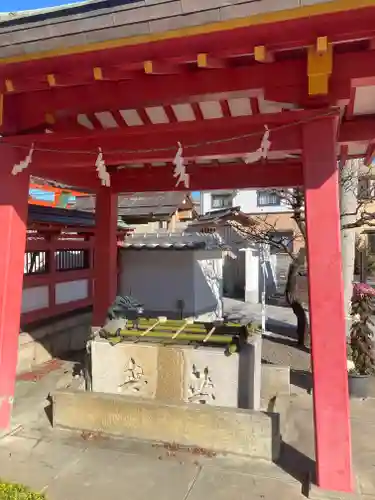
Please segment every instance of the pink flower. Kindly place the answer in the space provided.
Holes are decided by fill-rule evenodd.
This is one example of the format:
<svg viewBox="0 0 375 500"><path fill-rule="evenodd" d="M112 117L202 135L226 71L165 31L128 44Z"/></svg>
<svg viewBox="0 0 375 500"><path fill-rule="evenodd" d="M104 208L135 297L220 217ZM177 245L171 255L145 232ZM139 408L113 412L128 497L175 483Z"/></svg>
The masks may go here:
<svg viewBox="0 0 375 500"><path fill-rule="evenodd" d="M360 297L371 296L375 296L375 289L369 285L364 283L355 283L353 287L353 297L362 298Z"/></svg>

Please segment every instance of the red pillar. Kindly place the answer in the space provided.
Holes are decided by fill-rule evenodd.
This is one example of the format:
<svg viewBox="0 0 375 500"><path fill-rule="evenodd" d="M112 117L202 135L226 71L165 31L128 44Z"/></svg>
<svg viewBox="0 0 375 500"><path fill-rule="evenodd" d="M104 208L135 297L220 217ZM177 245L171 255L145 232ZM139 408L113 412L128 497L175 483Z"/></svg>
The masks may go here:
<svg viewBox="0 0 375 500"><path fill-rule="evenodd" d="M306 214L310 307L312 353L316 464L317 468L317 485L324 489L351 492L353 487L351 451L350 411L348 393L348 388L345 321L341 256L338 170L336 158L336 118L330 117L305 124L303 131L303 155L306 202Z"/></svg>
<svg viewBox="0 0 375 500"><path fill-rule="evenodd" d="M11 175L11 169L18 160L18 156L15 151L2 146L0 164L0 226L1 230L0 247L0 429L5 429L9 426L12 411L15 383L22 298L22 291L28 207L28 195L29 177L26 171L15 176Z"/></svg>
<svg viewBox="0 0 375 500"><path fill-rule="evenodd" d="M107 311L116 296L117 290L117 204L118 198L117 194L113 194L109 188L104 187L99 190L96 199L96 227L94 257L94 297L93 320L94 326L102 326L105 320Z"/></svg>

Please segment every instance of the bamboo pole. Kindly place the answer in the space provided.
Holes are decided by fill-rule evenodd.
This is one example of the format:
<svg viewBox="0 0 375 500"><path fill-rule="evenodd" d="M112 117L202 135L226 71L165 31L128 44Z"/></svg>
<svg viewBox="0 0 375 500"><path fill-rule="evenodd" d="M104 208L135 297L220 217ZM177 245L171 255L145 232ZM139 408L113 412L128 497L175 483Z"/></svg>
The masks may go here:
<svg viewBox="0 0 375 500"><path fill-rule="evenodd" d="M178 339L180 341L193 341L203 342L207 335L208 334L190 333L185 333L183 332L179 334ZM150 331L147 336L147 338L173 339L175 332ZM226 344L230 344L232 341L232 336L228 335L212 335L209 340L213 343ZM140 337L141 333L134 330L121 330L120 337Z"/></svg>
<svg viewBox="0 0 375 500"><path fill-rule="evenodd" d="M172 340L176 339L179 334L182 333L182 332L188 324L187 320L177 331L172 337Z"/></svg>
<svg viewBox="0 0 375 500"><path fill-rule="evenodd" d="M215 325L208 333L207 335L203 341L205 344L212 336L212 335L214 332L216 328Z"/></svg>
<svg viewBox="0 0 375 500"><path fill-rule="evenodd" d="M156 322L140 334L140 337L142 337L149 333L153 328L160 324L160 320L157 320Z"/></svg>

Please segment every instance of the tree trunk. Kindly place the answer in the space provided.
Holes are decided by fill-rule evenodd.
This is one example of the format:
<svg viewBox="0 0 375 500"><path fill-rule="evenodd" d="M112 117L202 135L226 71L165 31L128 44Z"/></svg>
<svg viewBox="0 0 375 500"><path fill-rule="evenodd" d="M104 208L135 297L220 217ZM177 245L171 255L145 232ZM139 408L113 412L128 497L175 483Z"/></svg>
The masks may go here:
<svg viewBox="0 0 375 500"><path fill-rule="evenodd" d="M293 260L289 266L287 282L285 292L286 301L293 311L297 319L297 341L299 346L305 346L308 335L308 322L306 312L303 306L303 303L300 297L298 297L297 284L298 273L305 260L305 254L303 250L301 250L296 259Z"/></svg>
<svg viewBox="0 0 375 500"><path fill-rule="evenodd" d="M354 277L355 259L355 250L356 228L348 228L347 226L355 223L357 219L358 195L358 177L360 161L355 159L353 160L348 160L345 164L340 166L340 204L341 226L342 265L343 273L346 326L346 333L348 337L350 333L350 319L352 290Z"/></svg>

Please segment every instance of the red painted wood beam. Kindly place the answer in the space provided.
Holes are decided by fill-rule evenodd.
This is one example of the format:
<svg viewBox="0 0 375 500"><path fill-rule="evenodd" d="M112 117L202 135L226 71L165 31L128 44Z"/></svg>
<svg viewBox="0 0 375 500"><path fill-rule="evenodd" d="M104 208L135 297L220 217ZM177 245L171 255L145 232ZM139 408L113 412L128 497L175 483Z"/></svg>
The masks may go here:
<svg viewBox="0 0 375 500"><path fill-rule="evenodd" d="M345 111L345 118L348 119L352 119L354 114L354 108L356 97L356 92L357 88L356 87L352 87L350 95L350 98Z"/></svg>
<svg viewBox="0 0 375 500"><path fill-rule="evenodd" d="M195 165L187 166L187 171L190 175L190 185L188 190L182 185L175 187L176 180L173 176L173 166L161 167L155 167L148 170L148 174L130 174L124 169L112 174L111 178L113 189L119 192L180 191L187 191L225 189L263 188L270 187L290 187L299 186L303 184L301 164L290 161L248 165L242 163L232 164L221 164L213 166Z"/></svg>
<svg viewBox="0 0 375 500"><path fill-rule="evenodd" d="M304 149L304 170L307 236L312 354L314 413L315 425L315 451L317 471L317 483L322 489L349 492L353 491L353 481L351 453L350 411L348 391L347 356L340 231L339 187L337 161L336 122L332 117L319 122L305 125L303 133Z"/></svg>
<svg viewBox="0 0 375 500"><path fill-rule="evenodd" d="M36 310L25 313L22 313L21 320L21 324L23 328L25 328L32 323L49 318L55 317L64 314L91 306L94 298L90 297L83 299L62 304L58 304L51 307Z"/></svg>
<svg viewBox="0 0 375 500"><path fill-rule="evenodd" d="M373 140L368 146L367 148L365 157L364 162L366 166L371 166L373 163L375 159L375 140Z"/></svg>
<svg viewBox="0 0 375 500"><path fill-rule="evenodd" d="M61 239L65 235L61 235L61 231L67 230L65 228L57 225L49 231L49 229L42 226L38 232L39 235L44 235L48 236L49 233L54 233L57 237L55 245L57 249L79 250L91 248L91 242L82 238L81 240L73 239L74 237L77 238L77 234L73 233L69 234L69 239ZM39 251L46 251L46 242L42 240L28 239L26 247L26 251L32 252ZM90 231L92 232L87 231L85 235L89 236L95 233L95 227ZM86 228L77 228L77 232L82 236L81 231ZM38 276L38 278L45 275L33 275L34 277ZM63 275L71 271L64 271ZM73 280L74 278L67 278L68 282L71 279ZM24 279L27 277L25 275Z"/></svg>
<svg viewBox="0 0 375 500"><path fill-rule="evenodd" d="M129 163L143 163L166 162L173 160L177 150L177 142L182 140L184 147L184 156L186 160L194 161L200 158L207 158L218 159L229 156L233 158L242 157L260 147L261 133L256 136L225 142L220 142L212 144L201 144L200 140L208 140L208 136L204 139L196 133L181 135L171 133L170 136L151 135L144 141L138 140L134 137L129 144L129 152L113 152L120 151L124 148L124 141L118 140L102 141L101 146L103 150L106 166L116 166ZM37 175L39 169L50 170L50 176L54 177L54 166L58 165L71 170L77 167L95 170L96 154L84 154L64 153L61 147L56 161L56 153L34 151L32 175ZM300 132L297 127L293 130L273 132L271 150L281 152L298 152L301 148ZM228 137L228 130L224 129L220 132L210 137L218 141ZM95 151L96 147L85 143L78 144L78 150ZM189 147L194 144L200 144L198 147ZM167 150L158 151L159 147ZM238 131L233 135L241 135ZM152 148L155 151L147 151Z"/></svg>
<svg viewBox="0 0 375 500"><path fill-rule="evenodd" d="M193 161L199 157L219 158L226 155L239 157L258 148L262 130L261 124L267 121L270 126L293 118L297 119L312 116L312 112L291 112L272 115L259 115L252 117L224 118L210 121L210 129L205 121L190 123L185 123L139 127L130 127L126 129L106 130L85 133L68 140L68 135L49 134L39 137L44 141L46 149L56 149L57 152L35 152L31 168L32 174L64 182L58 176L62 169L82 168L78 177L68 173L64 174L64 178L70 176L71 180L68 185L91 189L98 188L98 181L90 175L90 168L94 173L97 147L101 146L104 152L106 164L115 166L128 163L149 163L155 161L170 161L174 155L177 142L183 140L185 158ZM338 141L343 145L358 141L367 142L375 138L375 117L358 118L342 123ZM271 132L272 150L289 152L302 150L299 126ZM189 145L211 140L221 140L233 136L239 136L253 132L258 135L233 141L201 146L189 149ZM28 147L33 141L38 148L39 140L36 136L27 137L27 144L25 135L7 139ZM64 153L66 149L73 151L92 151L92 154ZM142 153L133 151L165 148L168 150ZM114 151L126 149L128 143L129 152L118 153ZM249 125L258 123L259 127ZM323 111L317 111L319 116Z"/></svg>
<svg viewBox="0 0 375 500"><path fill-rule="evenodd" d="M26 233L28 206L29 175L25 172L16 176L10 175L11 168L18 159L17 151L8 148L4 148L1 155L2 167L0 171L0 226L7 229L2 234L0 246L0 430L6 429L9 425L13 406L18 349L22 296L22 289L24 265L24 256L26 241Z"/></svg>
<svg viewBox="0 0 375 500"><path fill-rule="evenodd" d="M89 269L85 269L83 270L70 270L62 272L58 272L54 273L54 282L59 283L79 280L80 279L90 279L92 275L92 271ZM48 275L38 274L33 275L24 275L24 287L28 288L46 285L49 282ZM83 249L84 245L80 248Z"/></svg>
<svg viewBox="0 0 375 500"><path fill-rule="evenodd" d="M123 163L141 163L172 160L179 140L183 143L185 158L193 160L199 157L219 158L227 155L240 156L259 147L265 123L271 128L294 122L304 121L323 114L325 110L315 110L231 118L222 118L208 121L178 123L95 131L76 134L46 134L38 136L20 136L5 139L11 143L23 145L27 149L33 142L38 147L56 151L35 151L33 158L33 175L40 169L45 170L58 165L68 168L77 167L90 167L94 168L98 147L102 147L107 165L119 165ZM300 133L297 126L271 132L272 150L277 151L298 151L301 147ZM204 144L205 141L219 141L232 136L241 138L233 141L210 144ZM188 147L198 143L200 147ZM146 152L138 152L152 149L156 151ZM249 134L255 134L250 137L245 136ZM84 155L81 151L88 151Z"/></svg>
<svg viewBox="0 0 375 500"><path fill-rule="evenodd" d="M250 66L192 72L188 75L167 75L160 78L144 75L134 80L117 82L97 81L89 85L55 88L38 92L39 107L35 106L35 94L9 94L5 96L5 109L10 108L18 118L17 128L20 130L30 128L44 122L45 113L69 109L74 109L77 113L87 113L115 109L137 108L149 105L194 100L206 94L222 94L221 99L233 92L240 92L244 95L256 95L262 88L274 98L279 94L284 98L283 92L288 91L292 102L297 102L302 99L307 100L307 80L305 59L280 61L266 65L255 64ZM373 68L375 64L375 51L364 51L352 53L335 54L333 74L331 80L331 95L339 99L350 98L350 82L356 85L364 78L373 77Z"/></svg>
<svg viewBox="0 0 375 500"><path fill-rule="evenodd" d="M350 120L342 122L339 133L339 143L346 144L352 142L365 142L372 141L375 136L375 115L370 115L368 116L358 117L354 117Z"/></svg>
<svg viewBox="0 0 375 500"><path fill-rule="evenodd" d="M117 227L118 197L107 188L102 188L97 192L95 213L96 225L95 250L94 259L94 275L95 283L94 287L93 322L94 326L101 326L104 324L108 308L115 298L117 291Z"/></svg>
<svg viewBox="0 0 375 500"><path fill-rule="evenodd" d="M57 145L66 145L68 140L71 148L82 142L95 144L108 140L144 140L150 135L168 136L172 133L181 134L191 134L197 131L203 141L202 132L206 135L220 132L224 129L228 130L227 135L233 131L241 130L242 133L249 133L253 131L262 133L265 125L272 128L284 125L302 122L313 119L318 119L327 113L339 115L339 109L322 108L309 110L298 110L291 112L262 114L234 117L226 117L204 120L203 116L195 121L160 124L151 124L147 116L148 123L143 126L131 126L123 130L119 128L92 130L85 129L79 132L75 131L59 132L52 134L33 134L13 136L9 136L3 141L28 147L33 143L40 145L46 145L50 148Z"/></svg>
<svg viewBox="0 0 375 500"><path fill-rule="evenodd" d="M182 140L185 147L184 153L185 157L192 160L202 156L220 157L224 155L240 155L258 148L263 124L267 123L271 127L286 123L291 119L301 120L316 113L321 116L322 110L312 112L300 112L280 113L273 115L258 115L251 117L223 118L209 121L210 128L207 125L207 121L157 125L87 132L80 134L47 134L40 136L20 136L8 138L9 142L26 145L26 150L33 141L37 146L45 144L60 152L36 152L32 169L49 169L53 173L53 168L58 166L71 167L94 167L97 147L101 146L106 154L107 165L119 165L123 163L161 161L169 161L174 155L176 142ZM369 116L342 122L339 134L339 144L344 145L354 142L370 142L375 136L375 117ZM272 151L297 151L301 149L300 133L297 127L271 132ZM259 133L256 137L246 138L230 142L189 149L187 145L214 139L218 140L237 135L247 134L254 132ZM129 150L142 150L152 148L172 148L169 152L133 153L114 154L113 151L127 149L127 143ZM94 154L63 153L67 148L72 151L89 150ZM85 186L83 178L80 186Z"/></svg>
<svg viewBox="0 0 375 500"><path fill-rule="evenodd" d="M48 145L49 148L57 148L66 149L68 141L72 149L78 150L80 146L87 147L94 145L94 151L98 144L115 143L120 140L124 149L124 140L129 139L133 147L133 140L141 142L146 150L145 142L149 136L155 135L165 143L166 137L172 137L173 132L180 140L185 136L194 135L199 136L200 141L211 139L217 130L222 136L222 129L226 130L225 137L229 137L232 132L248 133L259 130L266 124L271 128L290 123L308 120L314 117L318 118L327 112L335 112L332 110L320 109L315 110L298 111L239 117L227 117L209 120L198 120L194 122L180 122L167 124L147 125L140 127L128 127L124 130L120 129L114 129L95 131L82 130L81 132L71 131L52 134L33 134L8 137L4 140L14 144L24 145L26 149L34 142L38 146ZM359 117L354 117L350 120L344 120L341 124L339 134L339 142L343 144L353 142L366 142L372 140L375 136L375 115ZM174 146L173 139L168 144ZM290 131L296 130L291 126Z"/></svg>
<svg viewBox="0 0 375 500"><path fill-rule="evenodd" d="M197 164L187 164L187 171L191 177L190 190L208 190L234 188L263 188L268 187L271 181L273 187L302 186L302 171L300 162L287 160L282 161L249 165L243 163L223 164L218 163L212 166ZM173 175L174 166L171 164L164 167L157 167L134 169L121 169L111 173L111 190L118 192L136 192L186 190L182 187L175 189L175 179ZM78 185L82 177L78 170L70 169L71 170L55 168L54 175L62 182L69 182L73 185ZM100 186L95 169L92 169L88 182L94 187L93 191L98 190Z"/></svg>
<svg viewBox="0 0 375 500"><path fill-rule="evenodd" d="M79 73L90 75L94 67L102 67L104 76L107 67L117 68L119 61L133 61L132 65L138 65L150 59L150 53L155 61L161 61L171 59L182 61L194 61L204 46L205 53L213 54L218 58L247 54L255 47L264 44L264 40L269 40L269 34L272 29L272 40L267 43L267 47L271 50L282 50L299 47L305 47L314 44L318 33L322 33L322 26L324 26L324 34L328 35L331 42L338 42L368 39L374 38L374 7L369 7L356 10L311 16L299 19L292 19L279 22L272 22L224 31L219 31L193 36L173 38L144 44L132 45L103 50L93 50L89 52L22 63L8 64L0 67L0 75L4 78L16 78L25 74L26 66L28 79L35 73L43 75L54 74L67 74L76 73L79 67Z"/></svg>

